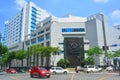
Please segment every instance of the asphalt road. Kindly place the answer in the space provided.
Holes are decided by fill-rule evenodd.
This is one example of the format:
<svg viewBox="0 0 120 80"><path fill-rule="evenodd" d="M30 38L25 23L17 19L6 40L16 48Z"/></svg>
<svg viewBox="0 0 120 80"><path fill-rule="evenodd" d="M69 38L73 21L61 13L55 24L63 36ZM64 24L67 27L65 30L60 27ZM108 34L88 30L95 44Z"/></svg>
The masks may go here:
<svg viewBox="0 0 120 80"><path fill-rule="evenodd" d="M101 73L68 73L66 76L65 74L61 74L51 75L51 77L49 78L30 78L30 77L29 73L23 73L9 74L6 73L0 74L0 80L120 80L120 77L118 73L110 73L104 72L106 73L102 72L99 72Z"/></svg>

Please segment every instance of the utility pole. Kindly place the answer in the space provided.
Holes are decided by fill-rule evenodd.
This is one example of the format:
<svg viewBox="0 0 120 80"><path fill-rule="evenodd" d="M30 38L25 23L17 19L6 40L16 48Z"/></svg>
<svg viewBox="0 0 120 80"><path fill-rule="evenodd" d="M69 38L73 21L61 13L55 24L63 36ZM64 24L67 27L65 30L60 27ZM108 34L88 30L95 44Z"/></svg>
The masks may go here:
<svg viewBox="0 0 120 80"><path fill-rule="evenodd" d="M106 34L105 29L104 16L105 15L101 14L102 22L103 35L104 44L103 49L105 52L105 65L109 66L108 65L108 53L107 52L108 48L106 40Z"/></svg>

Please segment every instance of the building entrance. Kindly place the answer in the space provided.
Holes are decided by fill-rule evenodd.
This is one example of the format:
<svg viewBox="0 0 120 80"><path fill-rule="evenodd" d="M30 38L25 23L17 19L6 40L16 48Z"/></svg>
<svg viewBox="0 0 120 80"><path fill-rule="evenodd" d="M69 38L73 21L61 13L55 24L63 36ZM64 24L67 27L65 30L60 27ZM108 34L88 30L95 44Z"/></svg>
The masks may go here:
<svg viewBox="0 0 120 80"><path fill-rule="evenodd" d="M65 54L64 55L65 59L68 59L70 62L69 66L72 67L81 66L82 64L82 62L84 58L84 43L83 38L64 38L64 50Z"/></svg>

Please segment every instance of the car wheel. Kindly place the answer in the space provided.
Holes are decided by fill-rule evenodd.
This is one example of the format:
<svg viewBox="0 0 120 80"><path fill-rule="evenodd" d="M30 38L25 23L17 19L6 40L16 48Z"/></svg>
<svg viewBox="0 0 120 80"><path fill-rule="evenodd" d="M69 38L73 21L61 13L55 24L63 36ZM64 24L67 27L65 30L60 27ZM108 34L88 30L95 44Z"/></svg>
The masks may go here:
<svg viewBox="0 0 120 80"><path fill-rule="evenodd" d="M91 73L93 73L92 69L90 72Z"/></svg>
<svg viewBox="0 0 120 80"><path fill-rule="evenodd" d="M47 78L50 78L50 76L47 76Z"/></svg>
<svg viewBox="0 0 120 80"><path fill-rule="evenodd" d="M33 78L33 75L31 73L30 77Z"/></svg>
<svg viewBox="0 0 120 80"><path fill-rule="evenodd" d="M51 73L56 74L56 72L54 71Z"/></svg>
<svg viewBox="0 0 120 80"><path fill-rule="evenodd" d="M64 71L64 74L67 74L67 71Z"/></svg>

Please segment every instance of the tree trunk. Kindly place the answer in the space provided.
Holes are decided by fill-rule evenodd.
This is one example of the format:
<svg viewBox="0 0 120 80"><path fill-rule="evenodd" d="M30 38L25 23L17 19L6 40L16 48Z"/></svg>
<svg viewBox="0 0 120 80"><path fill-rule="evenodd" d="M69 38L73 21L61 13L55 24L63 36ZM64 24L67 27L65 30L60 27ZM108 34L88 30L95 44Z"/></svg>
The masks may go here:
<svg viewBox="0 0 120 80"><path fill-rule="evenodd" d="M50 56L46 56L46 66L50 66Z"/></svg>
<svg viewBox="0 0 120 80"><path fill-rule="evenodd" d="M37 66L39 66L39 54L37 54Z"/></svg>
<svg viewBox="0 0 120 80"><path fill-rule="evenodd" d="M23 58L21 61L21 67L23 67Z"/></svg>
<svg viewBox="0 0 120 80"><path fill-rule="evenodd" d="M44 56L41 55L41 66L45 65L44 64Z"/></svg>

